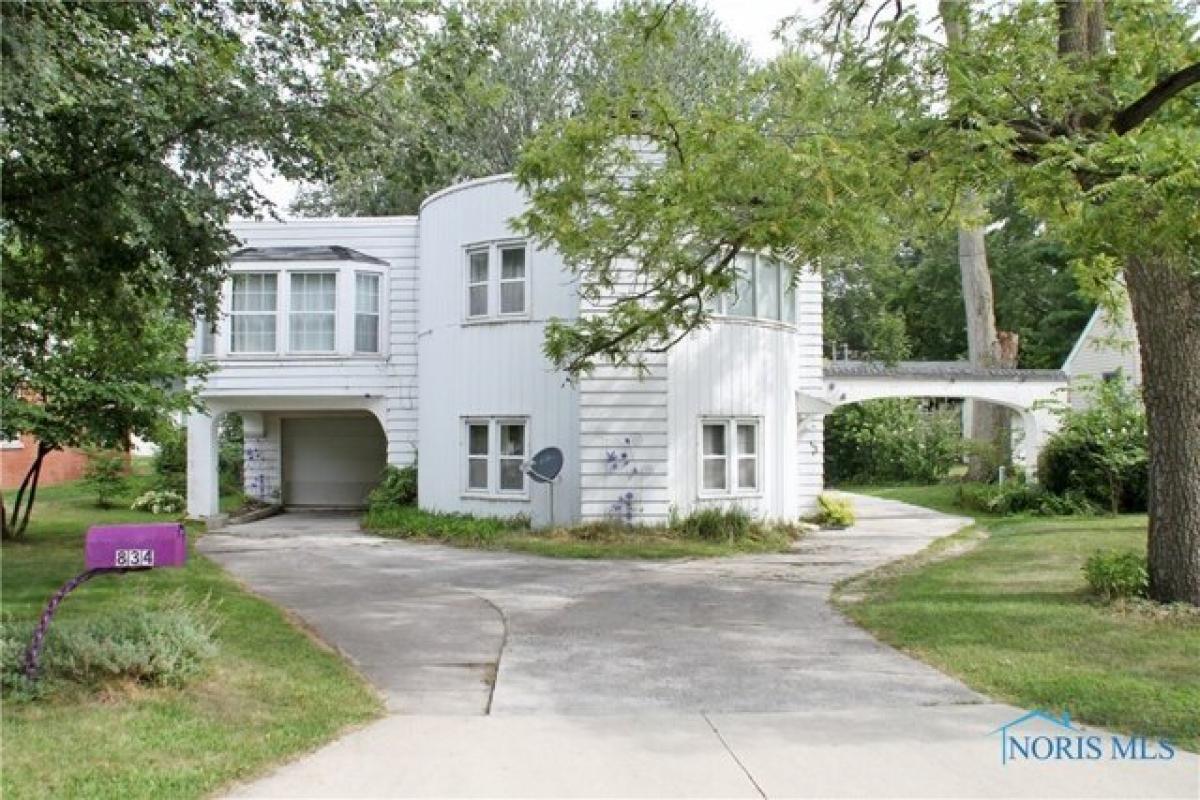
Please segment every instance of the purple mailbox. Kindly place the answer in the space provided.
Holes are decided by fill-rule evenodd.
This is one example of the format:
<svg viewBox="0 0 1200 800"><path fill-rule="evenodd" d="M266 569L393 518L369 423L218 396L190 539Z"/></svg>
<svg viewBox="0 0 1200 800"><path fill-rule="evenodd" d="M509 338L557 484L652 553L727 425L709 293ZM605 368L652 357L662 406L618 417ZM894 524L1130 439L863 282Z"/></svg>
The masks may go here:
<svg viewBox="0 0 1200 800"><path fill-rule="evenodd" d="M96 569L140 569L160 567L179 567L185 565L187 556L186 535L183 525L178 523L149 523L145 524L121 524L93 526L87 530L85 548L85 568L89 570Z"/></svg>
<svg viewBox="0 0 1200 800"><path fill-rule="evenodd" d="M118 573L162 567L181 567L185 565L187 556L185 527L179 523L150 523L146 524L120 524L92 526L87 532L85 540L85 571L69 581L51 597L35 629L24 659L25 675L31 682L37 679L39 659L48 627L58 607L70 592L93 577L108 573Z"/></svg>

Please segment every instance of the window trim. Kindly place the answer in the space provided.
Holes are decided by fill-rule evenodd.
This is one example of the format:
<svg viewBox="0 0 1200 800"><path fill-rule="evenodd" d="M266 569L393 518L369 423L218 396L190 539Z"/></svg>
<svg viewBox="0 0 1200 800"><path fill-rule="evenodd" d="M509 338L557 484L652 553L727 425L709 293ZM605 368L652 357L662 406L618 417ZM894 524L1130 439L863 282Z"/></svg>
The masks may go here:
<svg viewBox="0 0 1200 800"><path fill-rule="evenodd" d="M282 352L280 331L281 325L280 314L286 314L286 311L281 312L281 304L280 277L282 273L280 270L244 270L231 273L229 283L229 309L228 313L229 325L228 353L233 356L245 357L277 356ZM265 311L239 311L234 308L234 299L236 295L235 282L237 278L252 275L275 277L275 297L274 308L270 313L274 320L274 348L270 350L239 350L235 348L235 321L238 316L267 316Z"/></svg>
<svg viewBox="0 0 1200 800"><path fill-rule="evenodd" d="M697 496L701 499L737 498L742 499L764 496L763 445L763 417L750 415L703 415L699 417L697 451ZM721 457L706 455L704 451L704 428L711 425L722 425L725 430L726 454ZM706 460L711 460L722 457L725 461L725 489L707 489L704 484L704 465ZM755 485L752 489L738 487L738 461L751 455L755 461ZM737 428L741 425L753 425L755 432L755 452L751 454L742 454L737 439Z"/></svg>
<svg viewBox="0 0 1200 800"><path fill-rule="evenodd" d="M352 330L351 335L352 339L350 351L355 355L364 356L381 356L384 351L384 330L382 325L383 319L382 309L384 304L384 277L382 272L370 270L353 270L353 297L351 303ZM360 275L374 277L376 282L376 309L373 315L358 310L358 283ZM357 324L359 315L366 316L375 316L376 344L376 350L359 350L358 345Z"/></svg>
<svg viewBox="0 0 1200 800"><path fill-rule="evenodd" d="M500 451L501 439L500 429L504 425L521 425L523 429L522 453L520 459L523 463L530 458L531 437L530 422L528 415L512 414L473 414L460 417L460 434L462 443L460 448L461 494L462 498L510 501L528 501L530 496L530 478L522 471L522 488L518 490L500 489L500 469L502 460L513 460L515 456L502 456ZM487 485L486 489L472 488L469 484L470 445L469 429L472 425L488 425L487 476Z"/></svg>
<svg viewBox="0 0 1200 800"><path fill-rule="evenodd" d="M463 247L463 282L461 292L463 306L462 325L468 325L527 320L531 319L532 295L532 248L528 240L520 238L501 239L469 243ZM470 288L486 284L471 281L471 255L486 252L488 266L486 287L487 311L484 315L470 315ZM501 288L504 284L521 282L524 287L524 302L522 311L501 312ZM524 249L524 276L519 280L502 278L503 267L502 258L503 250Z"/></svg>
<svg viewBox="0 0 1200 800"><path fill-rule="evenodd" d="M279 275L286 275L287 293L285 320L282 326L286 345L285 354L302 358L312 356L320 357L339 354L339 308L341 304L341 283L338 279L340 270L323 267L280 270ZM334 304L332 312L295 311L292 307L292 282L298 275L332 275L334 280L333 289ZM331 349L317 350L305 350L292 348L292 318L294 314L333 315L333 340Z"/></svg>

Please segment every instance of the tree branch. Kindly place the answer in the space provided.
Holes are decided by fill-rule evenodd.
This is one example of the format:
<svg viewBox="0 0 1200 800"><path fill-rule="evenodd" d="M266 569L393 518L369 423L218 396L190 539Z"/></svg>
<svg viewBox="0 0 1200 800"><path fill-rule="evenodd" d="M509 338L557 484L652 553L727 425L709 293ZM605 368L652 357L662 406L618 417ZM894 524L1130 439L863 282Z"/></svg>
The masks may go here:
<svg viewBox="0 0 1200 800"><path fill-rule="evenodd" d="M1140 98L1114 115L1111 129L1119 135L1123 135L1137 127L1155 113L1167 102L1181 92L1200 81L1200 61L1179 70L1158 83Z"/></svg>

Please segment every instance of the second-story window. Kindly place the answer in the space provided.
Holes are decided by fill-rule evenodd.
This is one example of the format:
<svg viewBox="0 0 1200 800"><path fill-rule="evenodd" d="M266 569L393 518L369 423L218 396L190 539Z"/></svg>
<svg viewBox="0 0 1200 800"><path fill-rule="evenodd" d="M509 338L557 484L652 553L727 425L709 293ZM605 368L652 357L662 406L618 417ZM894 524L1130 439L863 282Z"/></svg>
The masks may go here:
<svg viewBox="0 0 1200 800"><path fill-rule="evenodd" d="M467 250L465 316L467 320L474 321L527 315L529 303L527 251L523 243L475 245Z"/></svg>
<svg viewBox="0 0 1200 800"><path fill-rule="evenodd" d="M380 333L380 276L376 274L358 272L355 279L355 351L362 353L378 353Z"/></svg>
<svg viewBox="0 0 1200 800"><path fill-rule="evenodd" d="M795 325L797 317L795 288L792 284L792 270L763 256L751 253L740 253L735 261L739 277L733 291L716 299L713 313L731 316L774 320Z"/></svg>
<svg viewBox="0 0 1200 800"><path fill-rule="evenodd" d="M314 273L299 272L290 274L289 320L289 349L294 352L333 352L336 347L336 310L337 306L336 273Z"/></svg>
<svg viewBox="0 0 1200 800"><path fill-rule="evenodd" d="M270 353L276 351L277 274L272 273L235 273L232 278L230 315L231 333L230 350L235 353Z"/></svg>

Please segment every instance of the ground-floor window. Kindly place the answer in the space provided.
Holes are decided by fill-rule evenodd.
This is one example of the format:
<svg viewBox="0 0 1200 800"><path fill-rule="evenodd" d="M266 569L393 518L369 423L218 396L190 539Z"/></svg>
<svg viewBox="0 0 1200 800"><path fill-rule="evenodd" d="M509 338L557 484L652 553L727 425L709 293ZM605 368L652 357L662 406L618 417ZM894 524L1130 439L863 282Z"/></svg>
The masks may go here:
<svg viewBox="0 0 1200 800"><path fill-rule="evenodd" d="M528 418L503 416L490 417L471 417L464 419L465 463L465 489L467 493L494 496L523 496L526 492L525 476L522 466L528 455Z"/></svg>
<svg viewBox="0 0 1200 800"><path fill-rule="evenodd" d="M757 418L735 417L720 418L706 417L701 420L700 464L701 494L710 495L756 494L760 487L760 422Z"/></svg>

